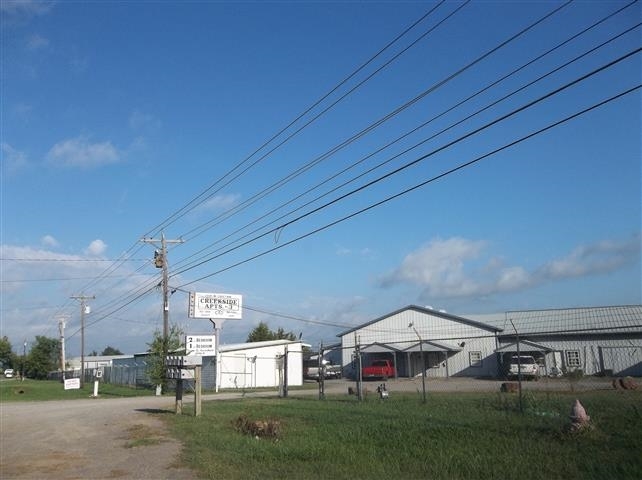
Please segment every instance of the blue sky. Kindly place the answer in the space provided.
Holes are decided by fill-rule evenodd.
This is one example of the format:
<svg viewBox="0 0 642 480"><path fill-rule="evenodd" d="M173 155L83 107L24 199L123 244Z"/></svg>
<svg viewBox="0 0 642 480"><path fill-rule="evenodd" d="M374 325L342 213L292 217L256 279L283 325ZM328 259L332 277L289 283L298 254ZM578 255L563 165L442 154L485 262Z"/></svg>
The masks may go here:
<svg viewBox="0 0 642 480"><path fill-rule="evenodd" d="M67 355L80 354L79 306L73 295L95 296L86 319L85 351L99 351L110 345L129 353L144 351L155 329L162 329L160 271L152 263L154 247L139 240L145 237L185 240L170 246L171 321L190 334L209 333L209 321L186 318L189 291L243 294L244 320L224 322L221 343L241 342L259 321L294 332L313 345L335 341L337 332L410 304L429 305L458 315L502 312L508 310L642 303L640 89L611 99L640 85L640 2L460 2L48 2L2 1L1 101L2 213L0 256L2 333L17 347L39 335L58 337L58 318L67 316ZM444 174L478 158L470 166ZM552 126L589 108L586 113Z"/></svg>

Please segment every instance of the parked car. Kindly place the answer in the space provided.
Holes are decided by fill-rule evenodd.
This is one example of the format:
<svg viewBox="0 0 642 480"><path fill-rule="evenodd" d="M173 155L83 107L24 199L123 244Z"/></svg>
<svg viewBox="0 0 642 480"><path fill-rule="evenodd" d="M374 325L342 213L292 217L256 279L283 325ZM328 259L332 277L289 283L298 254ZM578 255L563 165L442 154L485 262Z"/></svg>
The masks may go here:
<svg viewBox="0 0 642 480"><path fill-rule="evenodd" d="M6 378L10 378L14 377L14 370L12 369L5 369L4 371L4 375Z"/></svg>
<svg viewBox="0 0 642 480"><path fill-rule="evenodd" d="M539 366L534 357L530 356L515 355L511 359L508 370L507 375L510 378L517 378L521 372L521 377L530 380L537 380L539 377Z"/></svg>
<svg viewBox="0 0 642 480"><path fill-rule="evenodd" d="M322 373L325 380L326 379L334 379L341 378L341 374L342 370L340 365L333 365L327 360L323 360L322 363L321 369L319 368L318 359L312 360L305 360L303 367L303 375L305 379L319 380Z"/></svg>
<svg viewBox="0 0 642 480"><path fill-rule="evenodd" d="M362 378L366 379L371 378L379 378L385 380L391 377L396 377L396 370L391 361L389 360L374 360L370 366L362 367Z"/></svg>

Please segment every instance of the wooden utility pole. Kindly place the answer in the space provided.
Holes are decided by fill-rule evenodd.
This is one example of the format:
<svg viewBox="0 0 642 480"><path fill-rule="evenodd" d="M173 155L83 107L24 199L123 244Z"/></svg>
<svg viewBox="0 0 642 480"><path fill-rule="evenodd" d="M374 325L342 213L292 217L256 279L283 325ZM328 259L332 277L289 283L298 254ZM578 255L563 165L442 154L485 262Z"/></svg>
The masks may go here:
<svg viewBox="0 0 642 480"><path fill-rule="evenodd" d="M166 344L169 333L169 298L168 275L167 248L167 244L176 244L185 242L182 239L170 240L165 239L164 233L161 233L161 239L145 238L141 239L142 242L156 245L160 243L160 250L155 250L154 260L156 268L161 268L162 270L163 307L163 337Z"/></svg>
<svg viewBox="0 0 642 480"><path fill-rule="evenodd" d="M84 385L85 368L84 349L85 343L84 336L85 314L88 313L87 309L86 300L95 299L95 296L76 295L69 298L73 299L80 300L81 312L80 311L81 325L81 373L80 384L82 389Z"/></svg>
<svg viewBox="0 0 642 480"><path fill-rule="evenodd" d="M141 239L142 242L157 245L160 243L160 250L155 250L154 257L155 266L162 269L162 279L163 303L163 362L168 357L169 332L169 293L168 278L167 243L176 244L185 242L182 239L168 240L165 237L163 232L161 232L161 239L145 238Z"/></svg>

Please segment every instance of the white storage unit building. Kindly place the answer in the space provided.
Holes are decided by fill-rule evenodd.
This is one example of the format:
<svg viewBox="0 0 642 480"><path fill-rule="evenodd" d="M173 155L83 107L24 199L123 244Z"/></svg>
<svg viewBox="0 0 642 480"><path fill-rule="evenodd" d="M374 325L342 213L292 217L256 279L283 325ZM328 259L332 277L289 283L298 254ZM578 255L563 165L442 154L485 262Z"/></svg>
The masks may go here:
<svg viewBox="0 0 642 480"><path fill-rule="evenodd" d="M292 386L299 386L303 385L302 356L302 345L301 341L276 340L219 346L220 357L220 376L219 389L240 388L278 387L283 379L287 373L287 385ZM283 361L287 357L287 364Z"/></svg>

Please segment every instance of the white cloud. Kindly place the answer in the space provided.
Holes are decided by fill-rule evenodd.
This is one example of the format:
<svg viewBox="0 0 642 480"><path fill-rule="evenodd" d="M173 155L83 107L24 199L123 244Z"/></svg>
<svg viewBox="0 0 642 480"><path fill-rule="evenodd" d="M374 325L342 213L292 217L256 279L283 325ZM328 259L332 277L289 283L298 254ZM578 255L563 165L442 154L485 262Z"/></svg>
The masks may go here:
<svg viewBox="0 0 642 480"><path fill-rule="evenodd" d="M400 267L380 278L379 283L381 287L390 287L397 284L411 284L422 288L422 298L479 297L502 293L520 291L564 279L609 273L631 264L640 258L640 237L638 233L631 241L605 241L577 247L567 256L552 260L531 271L519 265L508 266L494 257L486 258L487 242L458 238L453 238L446 240L435 240L406 256ZM483 262L482 268L476 269L474 264Z"/></svg>
<svg viewBox="0 0 642 480"><path fill-rule="evenodd" d="M49 45L49 40L37 34L34 34L28 39L27 46L28 49L33 51L45 48Z"/></svg>
<svg viewBox="0 0 642 480"><path fill-rule="evenodd" d="M161 122L157 118L152 115L144 113L138 110L134 110L130 115L129 120L129 124L130 128L137 131L144 130L157 130L162 126Z"/></svg>
<svg viewBox="0 0 642 480"><path fill-rule="evenodd" d="M240 198L240 194L223 194L221 195L217 195L213 197L202 203L198 209L200 211L224 211L232 208L237 205Z"/></svg>
<svg viewBox="0 0 642 480"><path fill-rule="evenodd" d="M54 2L50 1L34 0L10 0L6 1L0 2L0 11L6 15L20 17L23 19L27 19L34 16L43 15L49 12L52 8Z"/></svg>
<svg viewBox="0 0 642 480"><path fill-rule="evenodd" d="M389 286L398 282L415 284L425 286L445 294L449 292L454 295L457 290L470 289L469 281L464 274L464 265L466 261L477 258L486 244L482 241L473 241L456 237L446 240L436 239L414 252L408 254L398 269L382 278L380 283L384 286Z"/></svg>
<svg viewBox="0 0 642 480"><path fill-rule="evenodd" d="M7 143L4 142L0 144L0 149L2 161L2 170L8 173L13 173L27 166L28 164L27 156L24 152L17 150Z"/></svg>
<svg viewBox="0 0 642 480"><path fill-rule="evenodd" d="M89 168L116 163L121 160L121 156L118 150L109 142L95 143L90 143L85 137L77 137L77 138L66 140L58 143L51 148L47 155L47 160L54 165L64 167L78 167Z"/></svg>
<svg viewBox="0 0 642 480"><path fill-rule="evenodd" d="M85 254L93 256L99 256L103 254L107 249L107 245L101 239L97 239L92 241L88 247L84 251Z"/></svg>
<svg viewBox="0 0 642 480"><path fill-rule="evenodd" d="M46 235L41 238L41 244L46 247L53 248L58 247L59 243L53 236L49 235Z"/></svg>

